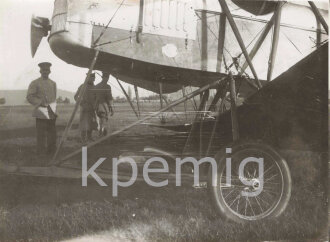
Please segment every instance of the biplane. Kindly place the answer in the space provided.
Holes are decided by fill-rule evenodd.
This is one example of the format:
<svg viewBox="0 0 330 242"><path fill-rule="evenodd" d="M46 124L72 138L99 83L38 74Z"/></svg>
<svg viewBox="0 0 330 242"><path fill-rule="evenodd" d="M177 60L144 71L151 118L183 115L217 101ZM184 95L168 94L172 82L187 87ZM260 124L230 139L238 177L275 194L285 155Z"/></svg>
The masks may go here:
<svg viewBox="0 0 330 242"><path fill-rule="evenodd" d="M85 82L93 70L106 71L119 80L160 94L161 104L164 94L182 90L183 96L177 100L162 106L159 111L139 118L136 122L86 145L92 147L130 128L140 124L198 95L202 96L194 121L188 124L164 127L178 131L187 131L188 135L181 155L199 158L207 156L215 157L218 164L216 186L209 185L213 182L208 166L203 167L212 199L219 214L236 222L248 222L276 217L282 214L289 202L292 184L290 170L287 161L280 151L284 149L309 150L317 152L327 152L327 126L328 26L325 20L329 11L316 6L314 2L298 3L277 1L209 0L71 0L55 0L52 19L33 17L31 28L31 51L34 56L42 38L47 36L50 47L55 55L69 64L89 69ZM265 157L262 192L257 196L249 199L241 195L241 191L254 191L261 189L256 164L246 165L243 178L237 173L233 175L231 184L226 183L226 148L231 147L232 167L236 171L243 157ZM81 153L81 149L59 159L59 154L80 102L78 99L50 167L44 167L37 170L50 176L58 174L64 169L60 164ZM217 91L208 109L217 111L211 118L204 115L211 88ZM3 167L8 172L34 175L30 168ZM237 95L244 97L243 105L237 106ZM197 88L189 93L184 92L187 85ZM72 177L79 177L76 170L70 173ZM230 109L226 110L225 100L230 102ZM108 176L100 171L99 176Z"/></svg>

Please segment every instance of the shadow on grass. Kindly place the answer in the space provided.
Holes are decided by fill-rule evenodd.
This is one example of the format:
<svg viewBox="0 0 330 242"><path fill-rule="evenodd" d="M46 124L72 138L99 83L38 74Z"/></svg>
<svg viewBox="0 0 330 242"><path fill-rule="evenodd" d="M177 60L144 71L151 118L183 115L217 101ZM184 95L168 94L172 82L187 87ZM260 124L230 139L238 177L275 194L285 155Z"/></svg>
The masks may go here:
<svg viewBox="0 0 330 242"><path fill-rule="evenodd" d="M101 187L91 180L87 187L81 187L81 180L63 180L38 177L10 176L2 176L0 183L0 195L1 199L0 214L0 241L27 239L47 241L70 239L74 241L87 241L94 239L101 241L117 240L178 241L261 240L297 239L321 237L322 232L327 231L327 205L324 198L324 190L319 182L302 182L294 187L290 203L284 214L279 218L275 220L243 225L235 224L221 219L210 204L210 200L206 189L194 189L190 187L176 187L172 185L161 188L153 188L143 183L137 183L132 187L119 189L119 193L117 198L112 197L111 182L105 181L110 187Z"/></svg>

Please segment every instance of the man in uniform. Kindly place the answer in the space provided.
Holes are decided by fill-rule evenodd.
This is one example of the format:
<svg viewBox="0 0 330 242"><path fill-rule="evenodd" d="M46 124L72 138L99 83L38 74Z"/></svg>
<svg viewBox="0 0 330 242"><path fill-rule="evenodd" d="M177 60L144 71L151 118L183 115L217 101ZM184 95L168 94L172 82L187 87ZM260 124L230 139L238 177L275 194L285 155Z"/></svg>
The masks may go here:
<svg viewBox="0 0 330 242"><path fill-rule="evenodd" d="M78 89L74 97L74 98L77 102L81 95L80 110L80 124L79 124L81 135L81 139L83 144L85 144L89 141L93 141L92 136L92 131L97 129L96 117L95 112L95 95L94 88L95 74L93 73L89 77L84 94L82 95L83 88L84 84L81 85Z"/></svg>
<svg viewBox="0 0 330 242"><path fill-rule="evenodd" d="M102 76L102 81L98 84L95 86L96 100L96 113L99 119L99 135L104 137L107 133L106 125L108 121L108 119L109 113L112 117L113 113L113 108L112 106L113 102L112 91L110 85L108 84L107 83L109 79L110 74L103 71Z"/></svg>
<svg viewBox="0 0 330 242"><path fill-rule="evenodd" d="M27 96L27 101L35 107L32 116L36 118L37 142L37 154L49 154L53 153L56 149L56 128L55 124L57 116L56 113L56 94L57 92L56 83L49 78L50 70L51 63L47 62L43 62L38 64L40 68L41 77L31 82L28 89Z"/></svg>

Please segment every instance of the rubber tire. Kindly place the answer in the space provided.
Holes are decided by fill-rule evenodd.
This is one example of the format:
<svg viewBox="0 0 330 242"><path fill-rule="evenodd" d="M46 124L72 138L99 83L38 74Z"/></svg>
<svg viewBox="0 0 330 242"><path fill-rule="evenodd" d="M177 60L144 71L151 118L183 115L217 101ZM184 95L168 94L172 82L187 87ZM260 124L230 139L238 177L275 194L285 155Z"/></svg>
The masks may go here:
<svg viewBox="0 0 330 242"><path fill-rule="evenodd" d="M279 202L274 210L269 214L265 217L261 218L257 220L250 220L241 218L231 211L227 206L220 193L220 190L218 186L212 187L212 170L210 165L208 175L208 187L209 193L211 197L212 202L216 209L219 215L226 220L230 220L239 223L249 223L269 219L275 218L281 215L286 208L289 202L291 195L292 181L289 168L284 158L277 152L273 148L268 145L257 142L249 141L247 142L241 141L227 147L227 148L231 147L232 151L231 156L232 156L239 150L250 148L256 148L261 150L265 152L276 160L283 174L283 179L284 187L282 196ZM218 177L225 168L226 166L226 157L225 148L216 154L215 159L217 161Z"/></svg>

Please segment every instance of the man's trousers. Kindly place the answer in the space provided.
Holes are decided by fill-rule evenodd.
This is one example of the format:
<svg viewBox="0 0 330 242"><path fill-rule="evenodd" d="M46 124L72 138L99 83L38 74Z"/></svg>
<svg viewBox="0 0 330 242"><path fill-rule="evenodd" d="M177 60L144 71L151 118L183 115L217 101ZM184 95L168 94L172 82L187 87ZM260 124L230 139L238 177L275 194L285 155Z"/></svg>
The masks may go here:
<svg viewBox="0 0 330 242"><path fill-rule="evenodd" d="M38 154L42 154L47 153L49 154L54 152L56 149L56 124L55 126L56 119L38 119L37 117L36 121L37 139L37 150Z"/></svg>

